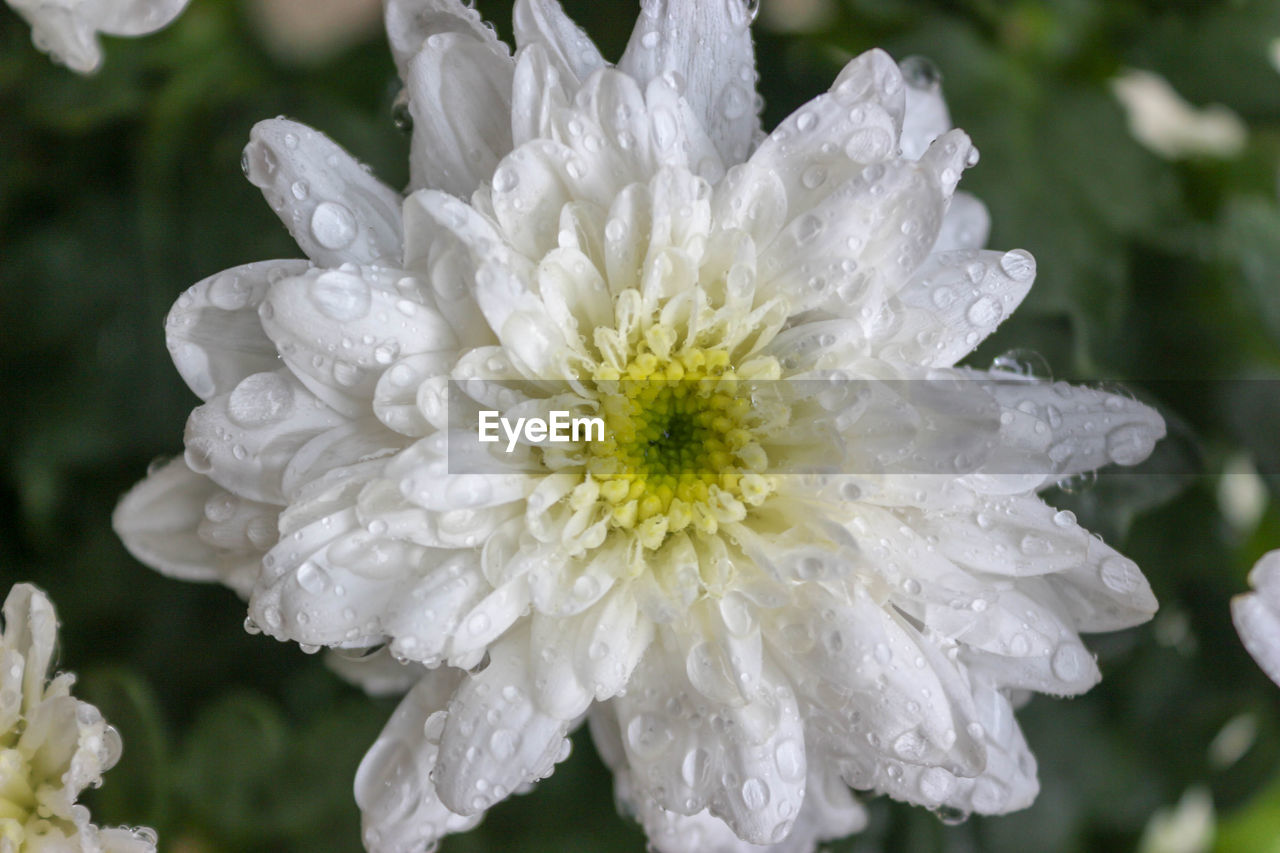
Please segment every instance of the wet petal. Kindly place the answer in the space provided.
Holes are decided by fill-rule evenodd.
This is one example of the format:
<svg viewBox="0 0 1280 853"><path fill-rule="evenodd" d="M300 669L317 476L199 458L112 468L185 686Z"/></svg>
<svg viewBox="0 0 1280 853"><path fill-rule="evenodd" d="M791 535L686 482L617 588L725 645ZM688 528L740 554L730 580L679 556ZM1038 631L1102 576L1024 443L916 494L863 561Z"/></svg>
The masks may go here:
<svg viewBox="0 0 1280 853"><path fill-rule="evenodd" d="M261 121L254 127L242 160L248 180L263 191L264 196L306 255L318 265L335 267L348 262L399 265L401 250L401 199L399 194L376 179L350 155L324 135L302 124L283 119Z"/></svg>

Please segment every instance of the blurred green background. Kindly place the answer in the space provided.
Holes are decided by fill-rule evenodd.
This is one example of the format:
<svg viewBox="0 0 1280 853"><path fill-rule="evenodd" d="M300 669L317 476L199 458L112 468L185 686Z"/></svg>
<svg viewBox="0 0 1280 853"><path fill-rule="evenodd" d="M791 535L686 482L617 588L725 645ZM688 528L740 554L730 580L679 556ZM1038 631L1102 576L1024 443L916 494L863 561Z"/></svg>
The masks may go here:
<svg viewBox="0 0 1280 853"><path fill-rule="evenodd" d="M1135 630L1091 639L1106 678L1083 699L1033 698L1019 715L1040 762L1041 798L1022 814L946 826L926 811L872 799L870 829L831 851L1280 851L1280 692L1241 650L1227 611L1255 558L1280 543L1279 478L1250 472L1280 472L1280 235L1280 75L1275 68L1280 2L901 0L764 0L756 34L767 127L825 88L848 56L873 46L931 58L941 70L955 123L969 131L984 155L961 185L984 199L994 215L992 246L1032 250L1040 279L1021 309L970 361L981 366L1012 347L1039 352L1056 377L1120 382L1163 409L1172 433L1149 468L1187 474L1104 475L1049 496L1140 562L1163 604L1154 622ZM229 591L166 580L132 561L108 527L113 504L155 458L179 452L183 423L195 401L168 362L161 324L172 301L190 284L229 265L300 254L260 196L239 174L239 152L254 121L283 113L326 131L396 187L407 181L407 138L391 121L396 82L376 17L349 0L336 44L312 2L197 0L169 31L139 40L108 40L104 70L85 79L49 64L10 9L0 11L0 587L30 579L51 593L64 624L59 666L80 673L79 694L100 706L125 737L124 759L89 798L98 823L154 825L167 851L358 851L360 840L350 785L356 764L395 704L362 696L294 647L244 633L244 607ZM609 778L580 732L573 757L534 793L498 806L476 832L446 841L444 851L642 850L643 836L615 812ZM1191 103L1226 105L1248 130L1239 150L1162 158L1135 140L1109 82L1126 67L1159 72ZM635 2L564 0L609 56L619 56L635 13ZM1215 812L1211 839L1168 823L1168 813L1186 793ZM479 0L481 12L509 36L510 2ZM1266 382L1163 382L1247 377Z"/></svg>

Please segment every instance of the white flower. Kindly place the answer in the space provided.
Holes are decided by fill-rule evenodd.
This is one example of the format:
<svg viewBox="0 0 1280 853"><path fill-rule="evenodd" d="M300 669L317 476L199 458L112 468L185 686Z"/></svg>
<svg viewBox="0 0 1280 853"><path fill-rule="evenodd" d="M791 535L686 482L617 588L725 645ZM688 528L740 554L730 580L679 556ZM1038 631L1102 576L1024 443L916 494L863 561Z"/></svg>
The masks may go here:
<svg viewBox="0 0 1280 853"><path fill-rule="evenodd" d="M1233 621L1244 646L1267 675L1280 685L1280 549L1266 553L1251 569L1248 580L1254 591L1236 596L1231 603Z"/></svg>
<svg viewBox="0 0 1280 853"><path fill-rule="evenodd" d="M49 54L53 60L83 74L95 71L103 61L97 37L99 33L116 36L139 36L154 32L168 25L182 10L189 0L6 0L10 6L28 22L32 29L32 41L38 49Z"/></svg>
<svg viewBox="0 0 1280 853"><path fill-rule="evenodd" d="M117 762L121 750L120 737L93 705L75 699L70 693L75 677L65 673L46 680L56 641L57 620L52 605L44 594L29 584L14 585L3 604L4 625L0 643L0 853L155 853L155 836L149 829L99 828L90 823L88 809L75 803L82 790L101 783L102 774Z"/></svg>
<svg viewBox="0 0 1280 853"><path fill-rule="evenodd" d="M1247 139L1247 128L1239 116L1228 107L1217 103L1199 109L1186 101L1162 76L1150 71L1129 69L1112 81L1113 93L1127 112L1130 131L1137 140L1153 152L1171 160L1201 156L1228 158L1237 156L1245 146Z"/></svg>
<svg viewBox="0 0 1280 853"><path fill-rule="evenodd" d="M355 784L370 851L414 850L475 824L489 806L551 772L584 714L626 802L659 850L804 850L863 824L851 786L950 811L999 813L1027 806L1036 794L1035 763L1012 715L1009 692L1082 693L1100 677L1078 634L1145 622L1157 606L1138 567L1036 497L1035 489L1111 462L1141 462L1165 430L1158 414L1125 396L955 366L1015 308L1035 278L1029 253L985 251L986 209L953 189L977 152L950 124L934 75L920 62L903 70L878 50L853 59L830 88L765 137L758 125L749 21L741 1L648 0L621 62L610 67L553 0L516 2L514 58L472 11L454 0L391 0L387 28L413 116L412 183L403 201L318 132L280 119L256 126L243 166L312 260L253 263L200 282L176 303L167 330L176 366L204 403L188 421L185 456L151 475L121 502L115 525L134 554L169 575L228 583L249 598L252 623L273 636L315 647L386 648L418 680L363 763ZM450 422L482 406L528 417L561 408L606 419L608 440L507 453ZM368 682L383 691L400 682L380 652Z"/></svg>

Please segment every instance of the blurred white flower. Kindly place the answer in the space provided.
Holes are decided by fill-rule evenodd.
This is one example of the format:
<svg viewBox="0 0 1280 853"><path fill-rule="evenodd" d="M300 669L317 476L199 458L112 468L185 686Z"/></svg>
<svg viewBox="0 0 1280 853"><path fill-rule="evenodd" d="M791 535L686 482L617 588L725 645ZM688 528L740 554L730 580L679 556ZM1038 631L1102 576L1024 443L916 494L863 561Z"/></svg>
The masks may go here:
<svg viewBox="0 0 1280 853"><path fill-rule="evenodd" d="M1113 91L1127 113L1130 131L1139 142L1154 152L1168 159L1179 159L1197 156L1227 158L1236 156L1244 147L1247 137L1247 129L1242 120L1229 108L1219 104L1198 108L1191 105L1177 93L1162 76L1146 70L1128 70L1112 81Z"/></svg>
<svg viewBox="0 0 1280 853"><path fill-rule="evenodd" d="M1219 505L1224 517L1237 532L1243 535L1250 533L1256 527L1266 510L1268 499L1266 484L1259 475L1253 462L1247 454L1238 454L1229 458L1224 465L1218 484L1217 495Z"/></svg>
<svg viewBox="0 0 1280 853"><path fill-rule="evenodd" d="M377 30L381 17L382 0L252 0L247 9L248 15L269 50L280 59L301 63L317 63L369 38Z"/></svg>
<svg viewBox="0 0 1280 853"><path fill-rule="evenodd" d="M1231 603L1233 621L1244 646L1267 675L1280 685L1280 550L1274 550L1264 555L1251 569L1248 580L1254 591L1236 596Z"/></svg>
<svg viewBox="0 0 1280 853"><path fill-rule="evenodd" d="M804 32L820 29L831 24L839 12L834 0L760 0L761 23L770 29L782 32Z"/></svg>
<svg viewBox="0 0 1280 853"><path fill-rule="evenodd" d="M115 36L138 36L148 34L167 26L182 10L189 0L5 0L32 27L32 41L38 49L49 54L52 59L81 74L96 71L102 61L101 47L98 42L98 33Z"/></svg>
<svg viewBox="0 0 1280 853"><path fill-rule="evenodd" d="M1212 795L1206 787L1194 786L1185 792L1175 807L1158 809L1152 816L1145 829L1138 847L1138 853L1207 853L1212 847L1216 823Z"/></svg>
<svg viewBox="0 0 1280 853"><path fill-rule="evenodd" d="M83 789L101 784L102 774L114 765L122 752L119 736L94 707L69 695L75 677L64 673L47 680L56 641L57 620L52 605L43 593L28 584L14 585L3 604L3 633L0 637L0 853L155 853L155 836L149 829L99 828L91 824L88 810L75 802Z"/></svg>
<svg viewBox="0 0 1280 853"><path fill-rule="evenodd" d="M415 850L478 822L488 807L551 772L584 714L625 802L659 850L809 850L864 823L850 786L953 812L999 813L1027 806L1036 794L1035 763L1012 715L1009 691L1079 694L1100 677L1078 634L1142 623L1157 606L1139 568L1035 496L1037 488L1111 462L1138 463L1165 431L1158 414L1123 395L956 367L1018 304L1035 278L1029 253L985 251L986 208L954 187L977 151L950 125L934 72L872 51L850 62L830 88L765 136L759 126L748 9L742 1L647 0L623 59L611 67L553 0L515 3L516 55L457 0L390 0L386 25L413 121L410 190L403 200L317 131L280 119L257 125L242 164L311 260L251 263L200 282L177 301L167 325L176 367L205 403L188 420L185 456L156 471L121 501L115 525L133 554L170 575L225 582L250 599L251 626L308 647L373 648L367 684L382 692L401 683L394 660L419 678L362 764L355 786L370 851ZM606 418L607 441L486 453L449 418L484 407L535 415L562 408Z"/></svg>

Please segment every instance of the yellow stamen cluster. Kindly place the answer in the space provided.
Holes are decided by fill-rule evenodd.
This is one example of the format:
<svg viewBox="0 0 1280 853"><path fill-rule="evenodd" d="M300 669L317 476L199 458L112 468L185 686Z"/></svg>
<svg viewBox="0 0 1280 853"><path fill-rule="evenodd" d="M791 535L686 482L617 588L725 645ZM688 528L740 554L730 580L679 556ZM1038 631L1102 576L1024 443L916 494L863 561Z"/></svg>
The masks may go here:
<svg viewBox="0 0 1280 853"><path fill-rule="evenodd" d="M726 350L689 347L662 358L645 348L621 369L603 364L593 375L606 428L604 441L588 444L587 478L570 496L575 508L584 508L598 501L605 503L613 527L635 531L645 548L658 548L669 534L689 528L713 535L721 524L744 519L749 507L761 504L775 488L766 473L768 457L753 435L753 406Z"/></svg>

